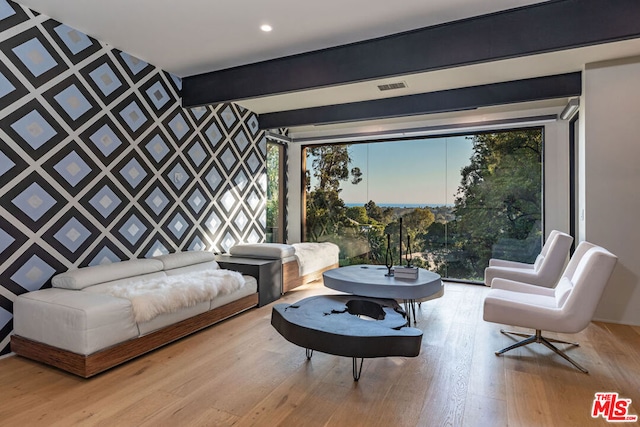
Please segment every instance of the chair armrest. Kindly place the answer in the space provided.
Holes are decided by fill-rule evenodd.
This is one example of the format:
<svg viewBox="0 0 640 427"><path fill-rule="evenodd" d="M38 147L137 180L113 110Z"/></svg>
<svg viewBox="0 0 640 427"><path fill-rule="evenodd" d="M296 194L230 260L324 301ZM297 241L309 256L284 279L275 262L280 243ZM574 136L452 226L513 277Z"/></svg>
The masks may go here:
<svg viewBox="0 0 640 427"><path fill-rule="evenodd" d="M526 283L505 279L500 278L496 278L492 280L491 287L494 289L499 289L511 291L545 296L551 297L555 297L555 289L543 287Z"/></svg>
<svg viewBox="0 0 640 427"><path fill-rule="evenodd" d="M500 267L492 266L486 268L484 277L486 286L491 286L492 281L497 278L505 279L550 288L554 288L557 283L556 278L551 278L547 275L543 275L540 271L532 270L527 270L518 268Z"/></svg>
<svg viewBox="0 0 640 427"><path fill-rule="evenodd" d="M535 295L498 289L491 289L484 300L483 319L486 321L514 326L558 332L575 332L573 325L568 322L562 309L556 307L555 298L539 295Z"/></svg>
<svg viewBox="0 0 640 427"><path fill-rule="evenodd" d="M512 261L497 259L489 259L489 266L505 267L514 268L520 268L528 270L533 270L535 265L530 264Z"/></svg>

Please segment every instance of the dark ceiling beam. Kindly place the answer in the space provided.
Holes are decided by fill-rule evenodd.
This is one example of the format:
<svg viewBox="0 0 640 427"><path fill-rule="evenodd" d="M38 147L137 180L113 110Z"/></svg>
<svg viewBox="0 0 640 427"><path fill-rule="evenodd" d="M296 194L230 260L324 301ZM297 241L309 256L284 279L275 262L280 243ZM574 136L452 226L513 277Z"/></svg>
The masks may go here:
<svg viewBox="0 0 640 427"><path fill-rule="evenodd" d="M182 90L183 105L187 107L245 99L435 70L524 56L640 37L640 0L561 0L547 2L476 17L366 41L212 72L184 78Z"/></svg>
<svg viewBox="0 0 640 427"><path fill-rule="evenodd" d="M428 93L411 95L367 101L261 114L258 119L261 130L315 124L325 124L425 114L466 110L490 106L576 96L580 96L582 85L580 72L564 74L446 90Z"/></svg>

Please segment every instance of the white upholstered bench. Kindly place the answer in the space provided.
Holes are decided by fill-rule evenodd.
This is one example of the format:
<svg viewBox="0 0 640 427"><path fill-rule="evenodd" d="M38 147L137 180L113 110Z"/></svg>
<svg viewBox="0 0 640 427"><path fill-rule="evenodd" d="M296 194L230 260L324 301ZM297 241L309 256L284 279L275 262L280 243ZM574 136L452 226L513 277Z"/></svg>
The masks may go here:
<svg viewBox="0 0 640 427"><path fill-rule="evenodd" d="M339 267L339 249L337 245L329 242L318 243L314 242L306 242L304 243L285 244L273 243L241 244L231 247L229 251L231 256L264 259L280 259L282 263L282 271L283 281L282 292L284 293L299 286L321 279L323 271Z"/></svg>

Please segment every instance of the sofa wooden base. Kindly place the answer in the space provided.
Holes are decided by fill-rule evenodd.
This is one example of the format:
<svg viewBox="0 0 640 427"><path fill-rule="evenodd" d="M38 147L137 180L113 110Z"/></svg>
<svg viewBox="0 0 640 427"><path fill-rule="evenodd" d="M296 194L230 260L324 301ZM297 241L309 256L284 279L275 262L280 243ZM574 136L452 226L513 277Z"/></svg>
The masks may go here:
<svg viewBox="0 0 640 427"><path fill-rule="evenodd" d="M82 355L37 342L15 335L11 336L11 350L18 355L59 368L82 377L87 378L181 338L258 305L258 294L256 293L209 311L190 318L143 336L100 351L89 355Z"/></svg>
<svg viewBox="0 0 640 427"><path fill-rule="evenodd" d="M313 272L303 276L299 276L299 265L297 260L284 263L282 267L283 283L283 294L295 288L314 281L322 279L322 272L339 267L338 263L333 264L322 269Z"/></svg>

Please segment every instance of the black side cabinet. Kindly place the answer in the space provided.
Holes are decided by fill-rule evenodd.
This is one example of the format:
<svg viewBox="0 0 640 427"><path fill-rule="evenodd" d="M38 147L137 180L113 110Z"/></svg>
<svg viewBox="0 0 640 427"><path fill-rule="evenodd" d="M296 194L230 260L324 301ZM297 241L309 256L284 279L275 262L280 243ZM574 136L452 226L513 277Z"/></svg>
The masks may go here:
<svg viewBox="0 0 640 427"><path fill-rule="evenodd" d="M282 265L280 259L258 259L252 258L234 257L227 255L216 255L216 262L224 269L235 271L254 277L258 281L259 302L258 307L262 306L279 299L281 295L282 285Z"/></svg>

